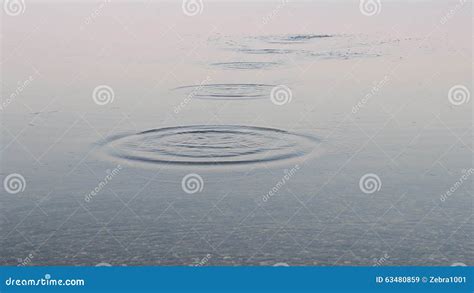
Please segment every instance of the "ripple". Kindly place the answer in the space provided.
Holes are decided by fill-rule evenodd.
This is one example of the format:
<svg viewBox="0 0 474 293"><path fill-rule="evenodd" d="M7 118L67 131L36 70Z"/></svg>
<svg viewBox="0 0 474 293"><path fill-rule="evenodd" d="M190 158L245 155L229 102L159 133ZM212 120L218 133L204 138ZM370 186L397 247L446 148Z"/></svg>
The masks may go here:
<svg viewBox="0 0 474 293"><path fill-rule="evenodd" d="M296 52L296 50L289 49L269 48L237 48L236 51L249 54L265 55L278 54L288 54Z"/></svg>
<svg viewBox="0 0 474 293"><path fill-rule="evenodd" d="M224 62L220 63L214 63L210 65L214 66L219 67L223 69L232 69L232 70L236 69L243 70L262 69L266 69L274 67L279 65L281 63L273 62Z"/></svg>
<svg viewBox="0 0 474 293"><path fill-rule="evenodd" d="M214 165L251 164L284 160L308 155L318 149L319 139L309 136L293 133L278 129L260 127L233 125L197 125L191 126L170 127L150 130L138 133L112 137L102 145L102 151L107 155L113 158L123 159L130 162L141 162L155 164L200 165Z"/></svg>
<svg viewBox="0 0 474 293"><path fill-rule="evenodd" d="M348 49L344 50L337 50L322 52L312 52L307 55L311 57L316 57L320 59L324 59L328 60L332 59L341 60L345 60L359 58L367 58L380 57L381 53L368 52L362 51L356 51Z"/></svg>
<svg viewBox="0 0 474 293"><path fill-rule="evenodd" d="M295 34L293 35L271 36L263 36L259 38L259 39L264 41L268 43L281 44L287 44L302 43L315 39L330 38L334 36L332 35L324 34L320 35L316 34Z"/></svg>
<svg viewBox="0 0 474 293"><path fill-rule="evenodd" d="M260 99L269 97L271 90L275 85L261 84L207 84L205 85L196 85L184 86L173 89L176 90L187 90L188 97L192 98L209 99Z"/></svg>

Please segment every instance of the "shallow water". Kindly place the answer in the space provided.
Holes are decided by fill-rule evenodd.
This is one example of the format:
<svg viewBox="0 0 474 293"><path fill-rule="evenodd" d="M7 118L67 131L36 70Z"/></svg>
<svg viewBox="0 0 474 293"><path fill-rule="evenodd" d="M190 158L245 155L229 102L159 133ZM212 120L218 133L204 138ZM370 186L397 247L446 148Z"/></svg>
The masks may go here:
<svg viewBox="0 0 474 293"><path fill-rule="evenodd" d="M472 103L463 92L450 100L448 94L454 85L464 85L472 92L472 2L454 10L455 2L385 2L378 16L363 16L358 3L292 2L281 6L280 2L218 3L205 1L201 15L185 16L180 1L153 3L30 3L22 16L2 17L2 39L1 178L21 174L9 187L0 189L0 263L36 265L194 265L206 259L205 265L450 265L454 263L474 264L472 174Z"/></svg>

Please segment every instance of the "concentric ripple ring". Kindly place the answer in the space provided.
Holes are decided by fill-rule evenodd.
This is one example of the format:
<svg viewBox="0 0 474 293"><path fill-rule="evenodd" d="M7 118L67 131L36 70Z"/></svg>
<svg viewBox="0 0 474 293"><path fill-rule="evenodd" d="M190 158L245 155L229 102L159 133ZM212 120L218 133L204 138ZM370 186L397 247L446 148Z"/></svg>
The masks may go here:
<svg viewBox="0 0 474 293"><path fill-rule="evenodd" d="M194 85L177 87L173 90L186 90L189 97L200 99L229 100L263 99L269 97L271 89L276 85L262 84L206 84L202 85Z"/></svg>
<svg viewBox="0 0 474 293"><path fill-rule="evenodd" d="M102 151L108 156L132 162L138 162L156 164L200 165L215 165L248 164L267 162L299 157L307 155L319 149L319 139L311 136L293 133L278 129L261 127L233 125L194 125L192 126L183 126L154 129L138 133L116 136L109 139L102 145Z"/></svg>

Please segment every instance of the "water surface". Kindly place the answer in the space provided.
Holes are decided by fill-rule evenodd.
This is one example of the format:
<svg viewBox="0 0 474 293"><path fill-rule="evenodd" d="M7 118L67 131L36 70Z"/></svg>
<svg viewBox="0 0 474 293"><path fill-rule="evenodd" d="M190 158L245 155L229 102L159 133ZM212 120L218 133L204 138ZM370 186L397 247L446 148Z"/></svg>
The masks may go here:
<svg viewBox="0 0 474 293"><path fill-rule="evenodd" d="M205 1L201 15L185 16L181 1L160 2L54 3L27 1L24 15L2 17L2 94L0 134L1 180L14 173L24 176L25 188L14 194L0 188L0 264L19 265L29 258L28 265L193 265L206 259L206 265L445 265L456 263L474 264L472 176L461 184L456 184L472 166L472 102L462 90L453 104L447 96L453 86L463 85L472 93L472 3L468 1L456 9L457 1L382 1L380 13L371 17L361 13L358 1L331 2L327 1L251 2ZM272 101L272 89L288 88L282 99ZM359 182L368 175L376 184L372 192L370 185ZM100 100L93 93L103 89ZM457 191L444 196L455 185Z"/></svg>

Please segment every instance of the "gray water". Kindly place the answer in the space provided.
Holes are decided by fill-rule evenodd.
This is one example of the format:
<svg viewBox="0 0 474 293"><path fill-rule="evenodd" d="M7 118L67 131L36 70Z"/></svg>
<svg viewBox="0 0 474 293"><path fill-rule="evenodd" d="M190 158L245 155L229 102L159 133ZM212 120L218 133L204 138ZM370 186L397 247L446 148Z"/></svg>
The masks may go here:
<svg viewBox="0 0 474 293"><path fill-rule="evenodd" d="M184 14L181 1L141 3L29 3L20 16L2 15L2 38L1 178L5 186L0 190L0 264L7 265L430 265L474 264L472 174L472 55L472 4L454 1L383 3L379 15L367 16L361 12L358 1L340 3L320 2L202 2L202 12L190 17Z"/></svg>

